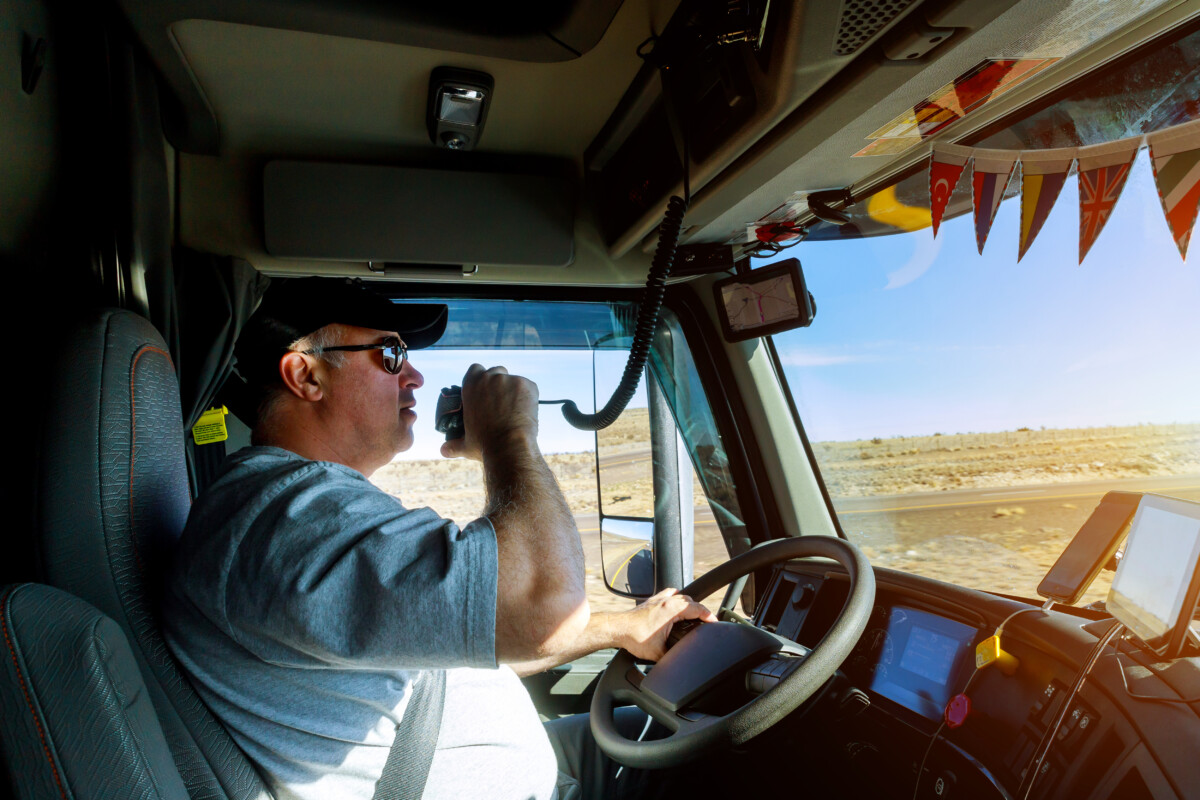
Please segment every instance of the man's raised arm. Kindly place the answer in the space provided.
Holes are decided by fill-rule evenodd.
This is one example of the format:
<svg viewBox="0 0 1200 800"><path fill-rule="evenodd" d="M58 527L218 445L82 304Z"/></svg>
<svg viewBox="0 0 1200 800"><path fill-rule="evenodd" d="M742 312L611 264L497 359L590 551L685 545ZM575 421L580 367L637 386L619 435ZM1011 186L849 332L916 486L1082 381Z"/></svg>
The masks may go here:
<svg viewBox="0 0 1200 800"><path fill-rule="evenodd" d="M541 661L567 649L586 631L590 613L585 593L582 549L574 518L537 445L537 386L530 380L509 374L502 366L486 369L476 363L465 373L462 391L465 436L442 445L443 456L462 456L482 461L487 499L485 513L496 531L499 567L497 593L495 646L497 661L504 663Z"/></svg>

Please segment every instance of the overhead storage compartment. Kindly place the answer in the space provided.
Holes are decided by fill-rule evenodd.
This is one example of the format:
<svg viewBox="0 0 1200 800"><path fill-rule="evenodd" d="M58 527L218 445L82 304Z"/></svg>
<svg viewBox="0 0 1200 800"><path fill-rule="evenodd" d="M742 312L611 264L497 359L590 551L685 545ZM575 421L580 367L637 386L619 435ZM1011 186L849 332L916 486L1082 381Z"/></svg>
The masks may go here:
<svg viewBox="0 0 1200 800"><path fill-rule="evenodd" d="M566 266L572 262L575 200L573 182L560 176L439 170L365 165L272 161L264 169L264 228L266 249L272 256L323 260L434 264L508 264L532 266Z"/></svg>

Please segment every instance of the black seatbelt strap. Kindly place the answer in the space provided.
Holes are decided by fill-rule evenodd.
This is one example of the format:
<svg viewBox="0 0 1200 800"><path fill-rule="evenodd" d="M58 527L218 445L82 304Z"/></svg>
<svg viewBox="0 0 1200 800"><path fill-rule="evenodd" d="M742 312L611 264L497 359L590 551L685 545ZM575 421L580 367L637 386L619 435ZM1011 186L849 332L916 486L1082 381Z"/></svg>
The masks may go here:
<svg viewBox="0 0 1200 800"><path fill-rule="evenodd" d="M442 720L446 683L445 670L425 671L413 690L413 695L396 730L395 738L373 796L373 800L420 800L427 780Z"/></svg>
<svg viewBox="0 0 1200 800"><path fill-rule="evenodd" d="M197 495L212 483L224 462L227 454L225 440L201 445L192 443L193 450L194 474Z"/></svg>

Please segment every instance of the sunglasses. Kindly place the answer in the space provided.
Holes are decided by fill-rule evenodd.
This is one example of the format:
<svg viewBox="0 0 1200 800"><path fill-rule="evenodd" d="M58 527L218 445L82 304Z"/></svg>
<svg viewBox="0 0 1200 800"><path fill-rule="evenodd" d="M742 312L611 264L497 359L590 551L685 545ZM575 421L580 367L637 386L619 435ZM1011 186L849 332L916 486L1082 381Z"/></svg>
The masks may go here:
<svg viewBox="0 0 1200 800"><path fill-rule="evenodd" d="M390 374L399 374L403 368L407 358L407 348L403 340L397 337L388 337L380 344L334 346L303 351L302 354L313 355L319 352L381 350L383 354L383 367Z"/></svg>

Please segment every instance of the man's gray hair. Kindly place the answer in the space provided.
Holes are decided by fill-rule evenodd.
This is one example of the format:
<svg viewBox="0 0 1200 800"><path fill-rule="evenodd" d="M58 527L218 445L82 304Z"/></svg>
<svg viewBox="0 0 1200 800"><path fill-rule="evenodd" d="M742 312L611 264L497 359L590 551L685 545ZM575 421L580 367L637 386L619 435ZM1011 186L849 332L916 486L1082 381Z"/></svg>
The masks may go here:
<svg viewBox="0 0 1200 800"><path fill-rule="evenodd" d="M342 367L346 360L346 353L342 351L325 352L326 348L338 346L342 343L333 326L325 326L291 343L287 349L298 352L313 351L313 355L321 359L334 368Z"/></svg>

